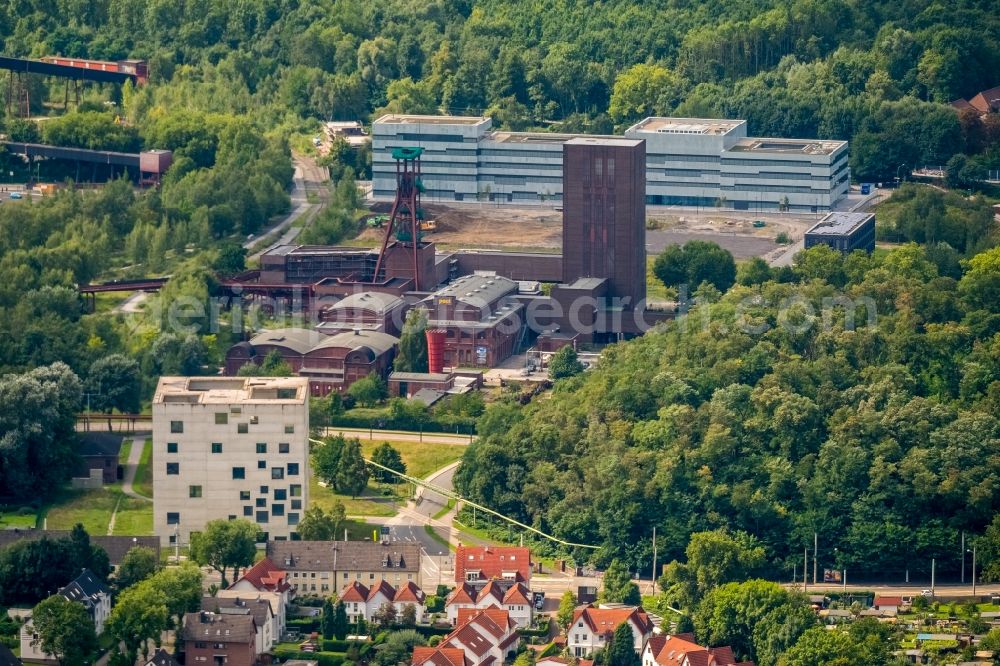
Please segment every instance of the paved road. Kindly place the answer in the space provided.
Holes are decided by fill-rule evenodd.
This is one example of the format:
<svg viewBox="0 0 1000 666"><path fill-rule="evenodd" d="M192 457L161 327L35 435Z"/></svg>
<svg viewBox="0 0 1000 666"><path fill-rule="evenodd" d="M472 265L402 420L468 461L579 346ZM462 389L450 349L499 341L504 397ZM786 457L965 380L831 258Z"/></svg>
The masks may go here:
<svg viewBox="0 0 1000 666"><path fill-rule="evenodd" d="M819 594L833 592L863 592L867 591L882 595L905 596L916 596L921 594L923 590L931 589L930 583L926 582L922 584L883 584L877 583L856 585L850 584L846 586L831 584L809 584L806 592L812 594ZM972 584L939 584L934 587L934 594L937 599L951 599L969 597L973 596ZM992 594L1000 594L1000 584L976 585L975 596L988 596ZM801 583L784 585L801 590Z"/></svg>
<svg viewBox="0 0 1000 666"><path fill-rule="evenodd" d="M795 254L804 249L804 240L800 240L793 244L785 247L776 249L763 256L771 267L791 266Z"/></svg>
<svg viewBox="0 0 1000 666"><path fill-rule="evenodd" d="M325 205L329 192L325 185L329 178L327 169L316 165L314 161L304 156L293 155L295 170L293 180L294 185L290 195L292 210L278 223L258 236L243 243L243 247L249 250L261 243L263 239L269 239L279 236L276 240L254 254L250 255L249 259L257 258L267 251L275 247L292 243L303 228L292 226L298 219L308 212ZM318 203L309 203L307 193L312 191L320 198Z"/></svg>

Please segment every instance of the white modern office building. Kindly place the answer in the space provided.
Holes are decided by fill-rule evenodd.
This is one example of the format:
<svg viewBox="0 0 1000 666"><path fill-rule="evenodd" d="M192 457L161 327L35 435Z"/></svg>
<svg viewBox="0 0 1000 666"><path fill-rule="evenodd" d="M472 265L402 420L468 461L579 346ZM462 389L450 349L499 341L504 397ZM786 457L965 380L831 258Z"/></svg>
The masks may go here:
<svg viewBox="0 0 1000 666"><path fill-rule="evenodd" d="M268 378L242 377L161 377L152 402L153 436L154 531L164 545L189 544L191 533L199 531L212 519L245 519L256 523L267 539L291 539L308 504L309 473L308 456L308 379L296 377Z"/></svg>
<svg viewBox="0 0 1000 666"><path fill-rule="evenodd" d="M627 129L624 137L647 141L647 204L729 208L743 210L827 211L847 194L850 178L847 142L839 141L760 138L747 137L747 121L656 117L646 119ZM395 164L390 154L393 147L423 146L422 170L426 201L491 201L497 203L542 203L562 201L562 144L579 135L493 131L491 119L483 117L384 115L373 123L373 194L376 199L391 199L395 189Z"/></svg>

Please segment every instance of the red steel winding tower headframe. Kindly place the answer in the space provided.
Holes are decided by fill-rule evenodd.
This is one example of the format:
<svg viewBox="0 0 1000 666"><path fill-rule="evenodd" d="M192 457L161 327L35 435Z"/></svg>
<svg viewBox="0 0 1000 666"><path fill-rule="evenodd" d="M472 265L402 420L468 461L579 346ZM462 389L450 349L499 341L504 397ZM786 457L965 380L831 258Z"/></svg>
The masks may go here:
<svg viewBox="0 0 1000 666"><path fill-rule="evenodd" d="M396 161L397 191L372 279L373 283L378 282L391 236L395 232L397 242L410 250L412 258L414 289L420 289L420 279L418 253L421 235L419 218L423 216L420 207L420 195L425 190L420 175L420 157L423 151L422 147L403 147L393 149L392 156Z"/></svg>

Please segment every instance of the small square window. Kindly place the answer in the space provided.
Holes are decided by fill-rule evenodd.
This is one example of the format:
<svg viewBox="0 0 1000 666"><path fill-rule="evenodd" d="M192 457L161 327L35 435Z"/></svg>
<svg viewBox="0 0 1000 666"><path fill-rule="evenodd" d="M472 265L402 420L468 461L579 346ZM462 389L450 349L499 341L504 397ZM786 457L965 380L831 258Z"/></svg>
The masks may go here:
<svg viewBox="0 0 1000 666"><path fill-rule="evenodd" d="M287 495L286 489L280 488L276 488L274 491L274 500L285 500Z"/></svg>
<svg viewBox="0 0 1000 666"><path fill-rule="evenodd" d="M250 424L255 424L253 425L259 424L259 417L256 415L254 415L250 417Z"/></svg>
<svg viewBox="0 0 1000 666"><path fill-rule="evenodd" d="M167 453L177 453L178 451L178 444L175 442L168 442L167 445Z"/></svg>
<svg viewBox="0 0 1000 666"><path fill-rule="evenodd" d="M242 414L242 411L241 407L236 406L238 407L230 407L230 413L236 415Z"/></svg>
<svg viewBox="0 0 1000 666"><path fill-rule="evenodd" d="M259 460L257 463L257 468L260 469L265 469L267 468L267 464L265 460Z"/></svg>
<svg viewBox="0 0 1000 666"><path fill-rule="evenodd" d="M289 476L297 476L299 473L299 463L287 463L287 472Z"/></svg>
<svg viewBox="0 0 1000 666"><path fill-rule="evenodd" d="M166 475L179 475L179 463L175 462L167 462L166 465Z"/></svg>
<svg viewBox="0 0 1000 666"><path fill-rule="evenodd" d="M260 508L262 508L266 507L267 498L262 497L255 499L255 505Z"/></svg>
<svg viewBox="0 0 1000 666"><path fill-rule="evenodd" d="M216 443L211 443L211 453L216 454L222 454L222 443L214 442Z"/></svg>
<svg viewBox="0 0 1000 666"><path fill-rule="evenodd" d="M189 485L189 498L202 498L202 485Z"/></svg>
<svg viewBox="0 0 1000 666"><path fill-rule="evenodd" d="M252 517L253 515L253 507L249 506L244 506L243 509L243 515L245 516Z"/></svg>
<svg viewBox="0 0 1000 666"><path fill-rule="evenodd" d="M301 510L302 506L302 501L298 499L295 499L291 500L291 509L296 510Z"/></svg>
<svg viewBox="0 0 1000 666"><path fill-rule="evenodd" d="M228 520L233 521L231 520L236 520L237 516L234 514L229 514L228 516Z"/></svg>
<svg viewBox="0 0 1000 666"><path fill-rule="evenodd" d="M177 420L172 420L170 423L170 433L183 433L184 431L183 425L183 421Z"/></svg>
<svg viewBox="0 0 1000 666"><path fill-rule="evenodd" d="M248 501L251 499L251 495L250 491L240 491L239 495L241 501Z"/></svg>
<svg viewBox="0 0 1000 666"><path fill-rule="evenodd" d="M269 486L265 485L263 485L259 487L259 493L263 495L265 495L269 493Z"/></svg>
<svg viewBox="0 0 1000 666"><path fill-rule="evenodd" d="M285 512L285 508L283 504L272 504L271 508L272 516L284 516Z"/></svg>
<svg viewBox="0 0 1000 666"><path fill-rule="evenodd" d="M285 470L283 467L271 467L271 479L284 479Z"/></svg>
<svg viewBox="0 0 1000 666"><path fill-rule="evenodd" d="M238 423L237 426L237 430L239 434L247 434L248 432L248 424L246 423Z"/></svg>
<svg viewBox="0 0 1000 666"><path fill-rule="evenodd" d="M297 525L299 522L299 513L288 513L288 525Z"/></svg>
<svg viewBox="0 0 1000 666"><path fill-rule="evenodd" d="M223 425L228 424L228 413L224 412L216 412L215 415L215 424L219 425Z"/></svg>
<svg viewBox="0 0 1000 666"><path fill-rule="evenodd" d="M232 479L245 479L245 467L232 467Z"/></svg>
<svg viewBox="0 0 1000 666"><path fill-rule="evenodd" d="M167 525L176 525L180 523L180 516L179 512L167 512Z"/></svg>
<svg viewBox="0 0 1000 666"><path fill-rule="evenodd" d="M294 432L294 425L285 425L284 428L284 433L287 434L293 434Z"/></svg>
<svg viewBox="0 0 1000 666"><path fill-rule="evenodd" d="M267 452L267 444L265 443L257 443L256 446L256 453L259 454L266 454Z"/></svg>
<svg viewBox="0 0 1000 666"><path fill-rule="evenodd" d="M290 447L289 443L279 443L279 453L281 454L285 454L289 453L290 449Z"/></svg>
<svg viewBox="0 0 1000 666"><path fill-rule="evenodd" d="M291 497L302 497L302 486L299 484L292 484L289 488L289 493Z"/></svg>
<svg viewBox="0 0 1000 666"><path fill-rule="evenodd" d="M267 523L269 519L269 514L266 510L264 511L257 511L255 519L257 523Z"/></svg>

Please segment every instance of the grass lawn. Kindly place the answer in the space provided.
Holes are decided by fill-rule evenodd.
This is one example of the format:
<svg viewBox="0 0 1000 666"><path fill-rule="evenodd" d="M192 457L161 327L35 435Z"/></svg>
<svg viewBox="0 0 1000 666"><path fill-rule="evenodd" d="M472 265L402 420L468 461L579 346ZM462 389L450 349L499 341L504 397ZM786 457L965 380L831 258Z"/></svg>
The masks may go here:
<svg viewBox="0 0 1000 666"><path fill-rule="evenodd" d="M104 488L92 490L68 490L49 508L46 517L48 530L71 530L76 523L82 523L89 534L100 535L106 534L110 519L118 500L123 497L120 491Z"/></svg>
<svg viewBox="0 0 1000 666"><path fill-rule="evenodd" d="M37 515L35 511L28 507L22 509L0 513L0 529L15 528L32 528L36 526L37 519Z"/></svg>
<svg viewBox="0 0 1000 666"><path fill-rule="evenodd" d="M399 452L407 468L406 474L422 479L432 472L460 459L467 447L464 445L406 441L391 441L387 442ZM376 447L382 444L382 441L361 440L362 454L368 459Z"/></svg>
<svg viewBox="0 0 1000 666"><path fill-rule="evenodd" d="M118 507L113 534L117 535L138 536L153 535L153 504L148 501L122 496L122 501Z"/></svg>
<svg viewBox="0 0 1000 666"><path fill-rule="evenodd" d="M319 481L315 476L311 476L310 483L310 505L321 507L325 510L329 510L337 499L342 502L348 515L376 516L394 516L397 512L395 506L391 501L376 494L371 487L366 488L364 495L355 498L335 493L329 489L319 485ZM387 501L374 501L381 498Z"/></svg>
<svg viewBox="0 0 1000 666"><path fill-rule="evenodd" d="M142 496L153 498L151 458L152 460L152 443L151 439L146 439L144 443L144 448L136 472L135 480L133 484L133 490Z"/></svg>
<svg viewBox="0 0 1000 666"><path fill-rule="evenodd" d="M131 451L132 443L132 439L125 438L120 449L119 460L118 459L119 464L124 466L127 462Z"/></svg>
<svg viewBox="0 0 1000 666"><path fill-rule="evenodd" d="M342 501L348 515L373 516L394 516L397 512L394 501L402 498L382 496L378 483L371 482L362 495L355 498L335 493L325 487L319 485L318 479L313 474L310 481L310 503L328 510L336 500ZM407 473L413 476L422 477L459 459L466 448L465 445L402 441L388 441L391 445L399 451L404 462L407 466ZM366 457L370 457L374 449L383 442L362 440L362 454ZM394 488L397 493L404 493L409 484L397 484Z"/></svg>

